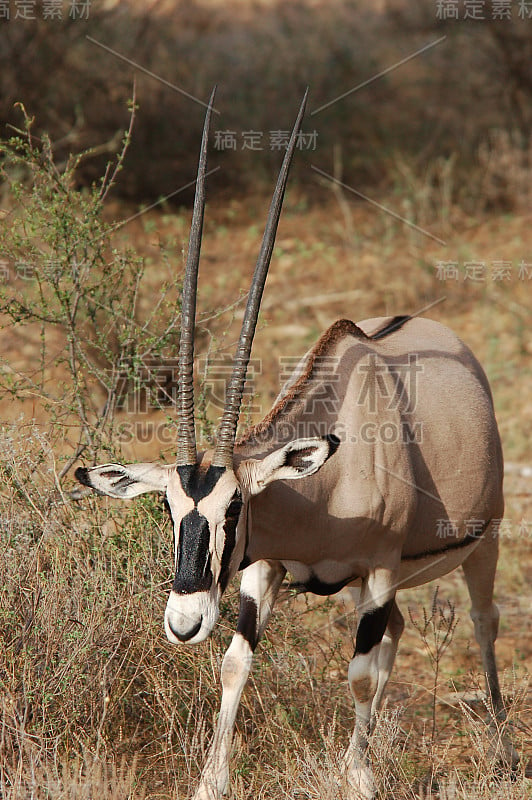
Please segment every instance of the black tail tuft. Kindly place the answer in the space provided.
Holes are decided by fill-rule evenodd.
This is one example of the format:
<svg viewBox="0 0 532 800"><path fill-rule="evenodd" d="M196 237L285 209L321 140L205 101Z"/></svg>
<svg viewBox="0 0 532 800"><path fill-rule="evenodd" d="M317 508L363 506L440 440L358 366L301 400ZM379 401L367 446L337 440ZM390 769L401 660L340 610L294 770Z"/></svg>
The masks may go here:
<svg viewBox="0 0 532 800"><path fill-rule="evenodd" d="M400 315L394 317L375 333L370 336L370 340L379 340L399 329L408 321L412 318L410 315Z"/></svg>

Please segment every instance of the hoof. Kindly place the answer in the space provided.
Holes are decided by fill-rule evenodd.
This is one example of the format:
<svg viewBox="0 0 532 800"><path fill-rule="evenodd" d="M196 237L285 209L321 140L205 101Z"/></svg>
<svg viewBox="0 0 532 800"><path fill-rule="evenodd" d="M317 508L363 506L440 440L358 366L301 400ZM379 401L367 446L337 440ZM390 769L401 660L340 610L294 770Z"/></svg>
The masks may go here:
<svg viewBox="0 0 532 800"><path fill-rule="evenodd" d="M500 779L516 779L521 768L520 757L514 746L510 736L506 733L492 732L489 753L490 761L494 764L496 776Z"/></svg>

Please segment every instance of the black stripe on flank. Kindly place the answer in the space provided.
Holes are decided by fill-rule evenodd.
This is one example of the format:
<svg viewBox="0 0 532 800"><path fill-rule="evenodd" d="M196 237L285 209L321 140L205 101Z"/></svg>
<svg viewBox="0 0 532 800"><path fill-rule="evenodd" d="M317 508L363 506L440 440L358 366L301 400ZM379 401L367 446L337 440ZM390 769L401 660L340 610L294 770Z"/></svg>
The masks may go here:
<svg viewBox="0 0 532 800"><path fill-rule="evenodd" d="M244 555L242 560L238 568L239 571L244 570L253 563L248 553L249 540L250 536L249 530L250 522L250 515L246 513L246 529L245 538Z"/></svg>
<svg viewBox="0 0 532 800"><path fill-rule="evenodd" d="M240 606L237 630L249 644L254 651L258 643L259 636L258 629L258 608L254 599L244 594L241 594L240 601Z"/></svg>
<svg viewBox="0 0 532 800"><path fill-rule="evenodd" d="M469 546L483 537L491 521L492 520L488 520L483 527L481 532L477 533L470 533L465 535L463 539L450 543L445 547L435 550L429 550L418 554L402 556L401 561L409 561L420 560L429 557L443 555L448 552Z"/></svg>
<svg viewBox="0 0 532 800"><path fill-rule="evenodd" d="M372 340L378 340L383 338L399 329L408 321L412 318L410 315L398 315L384 325L384 326L369 337Z"/></svg>
<svg viewBox="0 0 532 800"><path fill-rule="evenodd" d="M392 598L383 605L375 609L364 614L360 620L357 629L355 649L354 655L361 654L368 654L373 647L381 643L387 625L394 599Z"/></svg>
<svg viewBox="0 0 532 800"><path fill-rule="evenodd" d="M242 560L238 568L239 572L245 569L253 563L251 559L247 554L246 551Z"/></svg>
<svg viewBox="0 0 532 800"><path fill-rule="evenodd" d="M195 508L182 518L180 525L178 545L176 574L172 588L173 591L179 594L189 594L199 591L208 591L212 584L211 558L209 550L210 532L207 519Z"/></svg>
<svg viewBox="0 0 532 800"><path fill-rule="evenodd" d="M333 583L327 583L322 581L314 574L312 574L309 579L303 582L293 582L289 584L289 588L297 591L301 593L310 592L322 596L329 596L335 594L345 587L348 584L354 580L356 576L349 577L343 580Z"/></svg>

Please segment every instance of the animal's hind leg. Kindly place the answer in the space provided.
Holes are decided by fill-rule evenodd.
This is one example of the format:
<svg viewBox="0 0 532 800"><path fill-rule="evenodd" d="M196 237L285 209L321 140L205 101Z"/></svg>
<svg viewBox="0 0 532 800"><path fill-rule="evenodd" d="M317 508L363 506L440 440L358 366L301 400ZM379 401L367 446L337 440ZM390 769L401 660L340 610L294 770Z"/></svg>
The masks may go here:
<svg viewBox="0 0 532 800"><path fill-rule="evenodd" d="M494 529L489 526L481 542L462 564L471 600L471 617L474 623L475 637L479 645L485 674L488 694L496 716L503 719L505 715L503 702L499 682L495 654L495 641L497 637L499 621L499 611L493 600L494 582L498 556L498 538Z"/></svg>
<svg viewBox="0 0 532 800"><path fill-rule="evenodd" d="M499 682L495 653L495 641L497 637L499 622L499 611L493 600L494 582L498 556L498 545L497 524L494 520L487 529L480 543L462 564L471 600L471 617L474 624L475 636L480 648L488 695L492 705L496 722L504 723L506 715ZM508 736L500 736L504 760L515 766L520 759Z"/></svg>

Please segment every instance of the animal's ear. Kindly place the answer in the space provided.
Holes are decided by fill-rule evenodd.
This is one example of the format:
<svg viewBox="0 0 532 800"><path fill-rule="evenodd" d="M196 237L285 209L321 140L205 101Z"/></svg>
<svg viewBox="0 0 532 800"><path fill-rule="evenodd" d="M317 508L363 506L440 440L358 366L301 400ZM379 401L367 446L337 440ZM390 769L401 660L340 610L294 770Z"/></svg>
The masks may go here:
<svg viewBox="0 0 532 800"><path fill-rule="evenodd" d="M122 499L130 499L138 495L152 491L166 491L170 467L156 464L146 463L123 465L111 463L90 468L81 467L76 470L75 475L76 479L82 484L89 487L100 494Z"/></svg>
<svg viewBox="0 0 532 800"><path fill-rule="evenodd" d="M295 440L270 454L261 460L250 459L241 463L238 470L239 479L247 488L251 495L257 494L274 480L285 480L302 478L313 474L319 470L327 460L336 450L340 442L337 436L331 435L323 438L307 438Z"/></svg>

